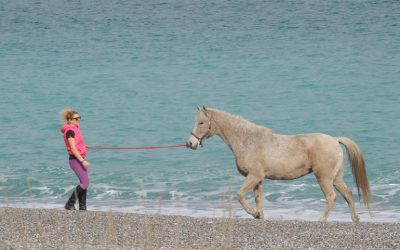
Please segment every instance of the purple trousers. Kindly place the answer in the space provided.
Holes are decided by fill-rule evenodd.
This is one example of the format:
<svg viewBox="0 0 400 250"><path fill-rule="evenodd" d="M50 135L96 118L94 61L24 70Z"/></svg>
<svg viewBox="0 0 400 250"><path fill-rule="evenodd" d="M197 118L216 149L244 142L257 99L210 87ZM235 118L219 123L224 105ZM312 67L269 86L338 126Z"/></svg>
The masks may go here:
<svg viewBox="0 0 400 250"><path fill-rule="evenodd" d="M79 179L80 183L80 187L85 190L88 189L89 185L89 180L88 173L87 169L84 168L81 162L80 162L76 159L70 159L69 162L71 168L75 173Z"/></svg>

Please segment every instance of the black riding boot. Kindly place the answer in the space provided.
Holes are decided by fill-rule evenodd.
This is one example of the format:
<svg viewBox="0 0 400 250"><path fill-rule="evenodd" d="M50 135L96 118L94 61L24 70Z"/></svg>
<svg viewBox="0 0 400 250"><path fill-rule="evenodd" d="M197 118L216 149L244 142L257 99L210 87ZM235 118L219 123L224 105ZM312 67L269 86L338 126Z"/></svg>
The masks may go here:
<svg viewBox="0 0 400 250"><path fill-rule="evenodd" d="M79 185L77 188L78 194L79 206L79 210L87 210L86 205L86 199L87 189L82 189Z"/></svg>
<svg viewBox="0 0 400 250"><path fill-rule="evenodd" d="M77 197L77 188L75 188L69 199L65 205L65 209L68 210L76 210L75 207L75 205Z"/></svg>

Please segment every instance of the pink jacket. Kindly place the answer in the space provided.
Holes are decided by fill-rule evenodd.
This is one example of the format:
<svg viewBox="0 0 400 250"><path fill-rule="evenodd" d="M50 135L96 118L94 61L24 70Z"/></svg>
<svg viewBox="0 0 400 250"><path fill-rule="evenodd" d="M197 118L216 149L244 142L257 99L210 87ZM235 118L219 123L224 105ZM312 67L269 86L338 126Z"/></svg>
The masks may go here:
<svg viewBox="0 0 400 250"><path fill-rule="evenodd" d="M84 143L84 139L82 134L81 133L79 128L78 127L65 123L67 124L62 125L62 126L60 130L63 135L64 141L69 155L73 155L71 148L67 139L66 136L67 131L72 130L75 134L75 138L74 136L76 147L79 153L82 157L85 157L87 153L87 151L86 147Z"/></svg>

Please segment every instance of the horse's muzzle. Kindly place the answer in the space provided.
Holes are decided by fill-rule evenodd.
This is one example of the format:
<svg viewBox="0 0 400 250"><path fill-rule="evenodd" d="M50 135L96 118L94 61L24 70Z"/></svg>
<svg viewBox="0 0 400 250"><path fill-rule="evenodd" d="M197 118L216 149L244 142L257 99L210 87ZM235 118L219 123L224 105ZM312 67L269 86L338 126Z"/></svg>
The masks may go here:
<svg viewBox="0 0 400 250"><path fill-rule="evenodd" d="M192 138L188 138L190 139L186 142L186 147L192 149L192 150L196 150L198 148L199 142L196 140L192 140Z"/></svg>
<svg viewBox="0 0 400 250"><path fill-rule="evenodd" d="M192 142L188 142L190 141L186 142L186 147L191 149L194 150L197 148L193 147Z"/></svg>

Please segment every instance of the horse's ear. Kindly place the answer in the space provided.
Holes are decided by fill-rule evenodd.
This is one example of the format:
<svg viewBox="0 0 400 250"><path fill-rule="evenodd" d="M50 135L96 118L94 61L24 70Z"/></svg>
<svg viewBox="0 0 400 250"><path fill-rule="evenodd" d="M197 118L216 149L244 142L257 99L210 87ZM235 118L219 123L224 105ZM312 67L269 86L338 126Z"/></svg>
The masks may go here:
<svg viewBox="0 0 400 250"><path fill-rule="evenodd" d="M200 111L200 107L198 106L197 105L197 110Z"/></svg>
<svg viewBox="0 0 400 250"><path fill-rule="evenodd" d="M205 116L208 117L208 110L205 106L204 104L202 107L202 110Z"/></svg>

